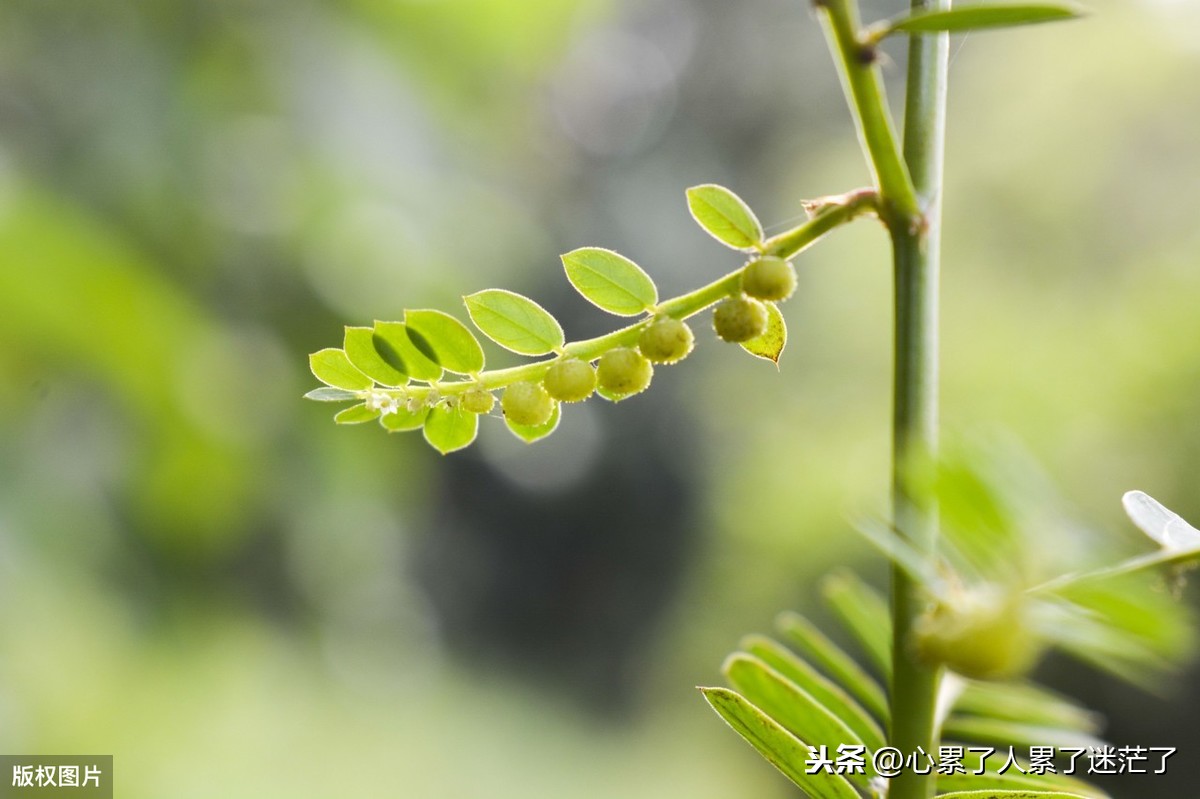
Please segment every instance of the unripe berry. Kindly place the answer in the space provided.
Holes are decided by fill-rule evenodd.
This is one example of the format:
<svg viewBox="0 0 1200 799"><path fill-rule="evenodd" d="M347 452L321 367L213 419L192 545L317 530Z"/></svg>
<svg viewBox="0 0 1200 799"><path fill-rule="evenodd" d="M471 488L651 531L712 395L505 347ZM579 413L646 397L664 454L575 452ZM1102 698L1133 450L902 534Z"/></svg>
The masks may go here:
<svg viewBox="0 0 1200 799"><path fill-rule="evenodd" d="M597 379L595 370L590 363L576 359L556 361L547 371L543 384L545 389L552 398L565 402L577 402L588 398L594 391Z"/></svg>
<svg viewBox="0 0 1200 799"><path fill-rule="evenodd" d="M714 330L720 338L728 342L743 342L761 335L765 332L768 321L768 314L765 306L757 300L745 297L731 297L720 303L714 311L713 318Z"/></svg>
<svg viewBox="0 0 1200 799"><path fill-rule="evenodd" d="M694 336L689 326L683 321L668 317L663 317L653 322L643 330L639 338L639 350L649 361L656 363L675 363L690 353L694 343Z"/></svg>
<svg viewBox="0 0 1200 799"><path fill-rule="evenodd" d="M488 413L494 406L494 397L490 392L477 388L470 390L463 394L461 401L461 405L464 410L474 414L481 414Z"/></svg>
<svg viewBox="0 0 1200 799"><path fill-rule="evenodd" d="M988 591L977 591L957 597L952 604L940 604L919 619L913 629L912 644L917 658L930 666L943 665L963 676L973 679L1004 679L1019 676L1031 668L1039 655L1040 647L1018 596L1004 596Z"/></svg>
<svg viewBox="0 0 1200 799"><path fill-rule="evenodd" d="M553 401L550 396L540 384L529 382L518 382L506 387L501 399L501 405L506 418L517 424L529 426L537 426L546 423L551 416L553 409Z"/></svg>
<svg viewBox="0 0 1200 799"><path fill-rule="evenodd" d="M597 374L599 386L614 395L625 396L634 394L643 390L650 384L653 373L653 367L648 359L635 349L629 348L616 348L604 354L598 363Z"/></svg>
<svg viewBox="0 0 1200 799"><path fill-rule="evenodd" d="M766 256L751 262L744 268L742 278L742 289L749 297L770 301L779 301L787 299L795 290L797 283L796 273L791 263L781 258L770 256Z"/></svg>

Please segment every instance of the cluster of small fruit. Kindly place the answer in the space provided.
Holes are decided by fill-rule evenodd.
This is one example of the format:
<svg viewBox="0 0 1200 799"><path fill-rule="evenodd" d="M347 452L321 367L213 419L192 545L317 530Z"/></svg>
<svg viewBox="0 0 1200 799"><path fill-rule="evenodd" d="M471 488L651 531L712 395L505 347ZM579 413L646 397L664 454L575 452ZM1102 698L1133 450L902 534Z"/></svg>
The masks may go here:
<svg viewBox="0 0 1200 799"><path fill-rule="evenodd" d="M596 364L575 358L564 358L551 365L541 382L523 381L507 386L501 398L501 407L506 417L516 424L534 426L545 424L552 415L555 402L577 402L585 400L598 390L611 399L618 400L644 391L651 382L655 364L673 364L685 358L694 347L694 334L686 321L665 316L652 319L641 331L636 347L617 347L601 355ZM766 255L752 261L743 268L740 293L721 301L712 312L715 333L724 341L740 343L761 336L767 328L768 314L764 301L775 302L785 300L794 292L797 280L794 268L786 259ZM477 389L464 394L461 407L473 413L486 413L492 409L494 400L490 393Z"/></svg>

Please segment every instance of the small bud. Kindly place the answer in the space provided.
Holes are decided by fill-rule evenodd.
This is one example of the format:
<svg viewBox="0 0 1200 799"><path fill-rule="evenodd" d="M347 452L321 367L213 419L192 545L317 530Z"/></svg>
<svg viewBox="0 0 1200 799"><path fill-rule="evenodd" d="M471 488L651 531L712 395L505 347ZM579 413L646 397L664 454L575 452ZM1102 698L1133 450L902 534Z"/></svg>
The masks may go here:
<svg viewBox="0 0 1200 799"><path fill-rule="evenodd" d="M962 593L949 602L938 604L917 620L911 639L913 650L918 659L931 666L943 665L963 676L973 679L1005 679L1022 675L1034 665L1041 648L1029 623L1020 595L1005 595L989 589Z"/></svg>
<svg viewBox="0 0 1200 799"><path fill-rule="evenodd" d="M720 303L714 311L713 318L714 330L720 338L728 342L740 342L747 341L761 335L767 329L768 317L766 307L759 301L745 297L732 297Z"/></svg>
<svg viewBox="0 0 1200 799"><path fill-rule="evenodd" d="M597 377L599 385L612 394L622 397L638 393L646 388L650 384L653 373L653 367L648 359L635 349L629 348L616 348L604 354L599 361L597 369Z"/></svg>
<svg viewBox="0 0 1200 799"><path fill-rule="evenodd" d="M770 256L766 256L750 262L743 270L742 279L742 289L749 297L769 301L781 301L790 297L795 290L797 283L795 270L791 263L781 258Z"/></svg>
<svg viewBox="0 0 1200 799"><path fill-rule="evenodd" d="M494 406L495 399L493 395L489 392L480 388L476 388L468 391L462 395L461 404L462 408L468 412L475 414L484 414L490 412Z"/></svg>
<svg viewBox="0 0 1200 799"><path fill-rule="evenodd" d="M552 398L564 402L577 402L587 399L594 391L597 380L596 372L590 363L576 359L569 359L556 362L548 370L542 384Z"/></svg>
<svg viewBox="0 0 1200 799"><path fill-rule="evenodd" d="M654 321L641 332L638 345L642 354L653 363L674 363L687 356L693 348L694 336L689 326L683 321L668 317L664 317Z"/></svg>
<svg viewBox="0 0 1200 799"><path fill-rule="evenodd" d="M529 382L519 382L506 387L501 399L501 405L506 418L517 424L529 426L542 425L550 419L553 411L553 401L550 396L540 384Z"/></svg>

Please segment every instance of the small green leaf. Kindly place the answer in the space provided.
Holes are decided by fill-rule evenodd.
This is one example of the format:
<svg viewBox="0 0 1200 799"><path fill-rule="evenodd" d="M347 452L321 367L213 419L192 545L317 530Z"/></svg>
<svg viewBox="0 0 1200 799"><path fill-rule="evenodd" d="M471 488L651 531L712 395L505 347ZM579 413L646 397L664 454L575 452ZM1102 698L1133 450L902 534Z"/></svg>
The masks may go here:
<svg viewBox="0 0 1200 799"><path fill-rule="evenodd" d="M309 356L310 368L313 374L322 382L332 387L352 391L359 391L373 387L374 381L354 366L342 349L326 348Z"/></svg>
<svg viewBox="0 0 1200 799"><path fill-rule="evenodd" d="M716 184L704 184L687 189L687 200L689 209L693 217L703 229L720 242L735 249L752 250L758 247L764 239L764 232L760 222L745 202L730 190Z"/></svg>
<svg viewBox="0 0 1200 799"><path fill-rule="evenodd" d="M344 346L345 353L353 365L381 385L395 387L404 386L408 381L408 376L403 369L399 369L392 363L400 363L400 359L395 358L390 362L383 359L374 345L374 329L369 327L352 327L345 327Z"/></svg>
<svg viewBox="0 0 1200 799"><path fill-rule="evenodd" d="M429 408L424 406L415 411L410 411L403 404L396 412L381 416L380 421L383 427L390 432L404 432L422 428L429 414Z"/></svg>
<svg viewBox="0 0 1200 799"><path fill-rule="evenodd" d="M514 352L526 355L542 355L561 349L565 340L562 328L552 315L532 300L510 291L498 289L487 289L463 298L472 321L480 331L501 346Z"/></svg>
<svg viewBox="0 0 1200 799"><path fill-rule="evenodd" d="M781 644L761 636L750 636L741 642L741 648L753 655L805 691L850 727L872 752L886 745L885 735L878 724L867 711L834 682L819 673L814 667Z"/></svg>
<svg viewBox="0 0 1200 799"><path fill-rule="evenodd" d="M1091 733L1099 732L1101 721L1097 714L1046 688L1028 683L969 681L954 705L954 710L976 715Z"/></svg>
<svg viewBox="0 0 1200 799"><path fill-rule="evenodd" d="M1059 3L990 3L959 6L951 10L907 13L885 23L878 38L900 32L906 33L961 32L1041 23L1073 19L1083 15L1083 9L1075 5Z"/></svg>
<svg viewBox="0 0 1200 799"><path fill-rule="evenodd" d="M738 652L726 660L723 670L728 680L740 694L802 741L823 744L835 748L839 745L863 745L863 741L840 719L808 693L755 657ZM864 790L869 790L869 779L875 775L868 756L864 774L848 774L847 778Z"/></svg>
<svg viewBox="0 0 1200 799"><path fill-rule="evenodd" d="M805 765L810 755L810 747L797 738L736 692L722 688L701 688L704 697L722 718L774 766L814 799L859 799L859 795L848 781L840 775L825 773L807 774Z"/></svg>
<svg viewBox="0 0 1200 799"><path fill-rule="evenodd" d="M511 432L527 443L532 443L551 434L558 426L561 415L561 408L560 403L555 402L550 418L543 425L523 425L515 423L506 416L505 422Z"/></svg>
<svg viewBox="0 0 1200 799"><path fill-rule="evenodd" d="M859 642L873 663L885 677L891 674L891 624L887 603L877 591L863 582L851 572L841 571L826 577L822 583L822 594L834 612Z"/></svg>
<svg viewBox="0 0 1200 799"><path fill-rule="evenodd" d="M582 296L603 310L622 316L635 316L654 306L658 300L657 289L652 279L633 261L613 251L601 248L588 247L577 249L561 256L568 279Z"/></svg>
<svg viewBox="0 0 1200 799"><path fill-rule="evenodd" d="M786 345L787 333L786 325L783 317L777 306L771 302L764 302L768 316L767 327L762 335L740 343L741 347L751 354L772 362L778 367L779 360Z"/></svg>
<svg viewBox="0 0 1200 799"><path fill-rule="evenodd" d="M1095 736L1078 731L1007 720L968 715L951 714L943 726L943 734L953 738L1006 746L1022 747L1037 746L1078 747L1097 747L1105 744Z"/></svg>
<svg viewBox="0 0 1200 799"><path fill-rule="evenodd" d="M961 762L966 773L939 774L936 779L937 796L984 792L1011 791L1038 794L1036 793L1064 794L1071 799L1107 799L1107 793L1087 783L1068 775L1055 773L1037 774L1021 773L1030 770L1028 761L1018 757L1014 759L1018 768L1009 768L1003 773L997 772L1007 760L1007 754L990 753L964 746L964 755ZM964 745L947 740L947 745ZM981 761L986 765L986 770L980 770Z"/></svg>
<svg viewBox="0 0 1200 799"><path fill-rule="evenodd" d="M334 420L337 424L357 424L372 421L380 415L380 410L368 408L365 403L361 403L342 410L335 415Z"/></svg>
<svg viewBox="0 0 1200 799"><path fill-rule="evenodd" d="M778 619L777 626L791 644L796 646L802 654L852 695L868 710L878 718L886 720L888 716L888 705L883 689L856 661L824 635L821 631L806 618L796 613L784 613Z"/></svg>
<svg viewBox="0 0 1200 799"><path fill-rule="evenodd" d="M418 349L449 371L461 374L475 374L483 370L485 363L484 353L479 342L469 328L451 315L435 310L405 310L405 322L410 338Z"/></svg>
<svg viewBox="0 0 1200 799"><path fill-rule="evenodd" d="M321 387L308 392L303 396L306 399L323 402L335 402L360 399L358 393L342 389L327 387Z"/></svg>
<svg viewBox="0 0 1200 799"><path fill-rule="evenodd" d="M956 791L952 793L943 793L937 794L937 799L1086 799L1077 793L1063 793L1059 791Z"/></svg>
<svg viewBox="0 0 1200 799"><path fill-rule="evenodd" d="M466 447L474 441L478 430L478 415L466 411L458 407L450 408L445 405L439 405L430 410L424 424L424 436L427 442L444 455Z"/></svg>
<svg viewBox="0 0 1200 799"><path fill-rule="evenodd" d="M396 368L406 372L413 378L427 382L439 379L443 372L442 366L420 351L408 334L404 323L375 321L372 340L373 346L382 359Z"/></svg>

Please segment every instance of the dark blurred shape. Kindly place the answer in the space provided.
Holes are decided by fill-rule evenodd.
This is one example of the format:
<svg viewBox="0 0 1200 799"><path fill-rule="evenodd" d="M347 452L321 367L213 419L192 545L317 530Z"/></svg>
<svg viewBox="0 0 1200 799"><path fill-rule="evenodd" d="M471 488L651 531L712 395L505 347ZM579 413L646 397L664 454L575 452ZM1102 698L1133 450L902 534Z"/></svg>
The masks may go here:
<svg viewBox="0 0 1200 799"><path fill-rule="evenodd" d="M696 522L695 459L690 447L689 422L675 407L668 386L652 386L647 394L613 406L595 397L582 406L567 406L558 432L529 449L518 441L483 444L445 460L439 482L434 523L417 545L413 567L438 616L444 641L464 661L485 670L499 663L541 686L550 686L571 696L602 717L623 717L633 710L639 684L638 669L702 539Z"/></svg>

